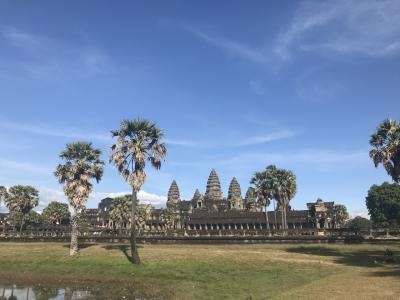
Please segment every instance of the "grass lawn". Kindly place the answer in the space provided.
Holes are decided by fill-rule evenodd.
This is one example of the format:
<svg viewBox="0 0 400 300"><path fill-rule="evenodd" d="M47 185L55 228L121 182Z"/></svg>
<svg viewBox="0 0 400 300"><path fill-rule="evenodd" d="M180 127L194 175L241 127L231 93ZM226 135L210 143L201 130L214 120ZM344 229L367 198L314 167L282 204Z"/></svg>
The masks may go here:
<svg viewBox="0 0 400 300"><path fill-rule="evenodd" d="M144 296L150 298L175 299L291 299L296 298L345 299L400 299L400 264L382 264L383 251L388 248L394 251L398 261L400 256L400 245L302 245L298 244L254 245L141 245L140 254L144 264L140 266L131 265L125 254L129 249L122 245L108 244L85 245L78 256L73 258L69 257L68 245L57 243L0 243L0 283L44 284L60 286L71 285L107 287L107 292L118 300L122 297Z"/></svg>

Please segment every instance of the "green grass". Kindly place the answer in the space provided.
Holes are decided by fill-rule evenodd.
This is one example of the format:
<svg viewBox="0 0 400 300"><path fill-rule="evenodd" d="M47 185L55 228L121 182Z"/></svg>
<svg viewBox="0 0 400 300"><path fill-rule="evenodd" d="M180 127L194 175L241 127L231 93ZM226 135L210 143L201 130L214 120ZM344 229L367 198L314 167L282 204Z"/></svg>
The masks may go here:
<svg viewBox="0 0 400 300"><path fill-rule="evenodd" d="M134 294L151 298L160 297L168 299L250 299L291 298L312 296L326 298L326 291L330 289L347 296L356 298L362 294L354 292L354 287L365 290L365 297L374 296L390 297L400 292L400 272L399 265L387 265L382 262L383 250L387 247L379 245L189 245L143 245L139 250L144 264L138 266L132 265L127 258L125 246L111 245L86 245L77 257L68 257L68 245L52 243L0 243L0 281L9 280L25 284L82 285L101 287L107 286L116 298ZM400 246L387 246L399 256ZM384 289L385 293L380 295L378 289Z"/></svg>

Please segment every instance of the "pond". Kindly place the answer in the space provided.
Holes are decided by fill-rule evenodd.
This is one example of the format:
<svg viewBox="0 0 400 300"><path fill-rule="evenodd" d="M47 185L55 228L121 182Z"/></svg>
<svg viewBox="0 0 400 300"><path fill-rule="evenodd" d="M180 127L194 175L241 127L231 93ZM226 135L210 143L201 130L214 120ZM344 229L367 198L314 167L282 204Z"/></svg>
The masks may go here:
<svg viewBox="0 0 400 300"><path fill-rule="evenodd" d="M162 299L162 297L158 298L149 298L136 295L134 291L126 287L118 287L114 285L108 286L95 286L97 287L89 286L66 286L60 287L52 286L48 286L40 284L29 286L30 285L8 284L2 284L0 281L0 300L63 300L98 299L132 299L139 300Z"/></svg>

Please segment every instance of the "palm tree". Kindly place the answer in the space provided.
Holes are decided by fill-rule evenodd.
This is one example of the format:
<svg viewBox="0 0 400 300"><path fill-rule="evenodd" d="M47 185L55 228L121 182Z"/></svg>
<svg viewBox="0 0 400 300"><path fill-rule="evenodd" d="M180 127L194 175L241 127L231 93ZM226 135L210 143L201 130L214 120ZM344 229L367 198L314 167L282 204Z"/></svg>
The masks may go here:
<svg viewBox="0 0 400 300"><path fill-rule="evenodd" d="M120 234L122 229L123 225L129 221L130 213L130 204L131 196L129 195L124 195L126 196L116 197L114 198L111 203L110 214L110 218L118 227Z"/></svg>
<svg viewBox="0 0 400 300"><path fill-rule="evenodd" d="M287 208L289 205L290 201L295 195L297 191L296 178L292 171L283 169L276 169L276 182L274 192L276 198L278 199L279 203L282 208L283 218L283 228L286 229L288 228L287 221Z"/></svg>
<svg viewBox="0 0 400 300"><path fill-rule="evenodd" d="M69 219L70 217L70 213L67 205L68 204L55 201L51 201L47 207L43 209L42 216L43 217L45 221L49 222L50 224L54 224L58 225L61 224L62 220L65 219Z"/></svg>
<svg viewBox="0 0 400 300"><path fill-rule="evenodd" d="M7 193L7 189L2 189L1 193L3 198L6 205L14 216L14 230L16 221L15 217L19 214L21 216L20 229L21 233L25 222L25 217L32 209L38 205L39 197L39 192L32 186L17 185L9 188Z"/></svg>
<svg viewBox="0 0 400 300"><path fill-rule="evenodd" d="M376 131L371 137L369 142L373 149L369 153L371 159L372 159L376 168L381 163L382 163L387 172L392 178L395 183L400 183L400 122L394 121L395 120L386 119L378 126Z"/></svg>
<svg viewBox="0 0 400 300"><path fill-rule="evenodd" d="M270 200L272 197L271 188L268 184L267 175L267 171L262 171L264 172L255 172L255 173L250 182L250 183L255 185L255 190L258 202L261 205L265 207L266 223L267 229L269 229L269 224L267 206L271 205L270 204ZM275 220L276 222L276 215L275 206L274 204Z"/></svg>
<svg viewBox="0 0 400 300"><path fill-rule="evenodd" d="M54 174L58 180L60 184L64 184L64 192L68 199L69 203L73 209L73 213L71 217L71 224L72 228L71 235L70 256L78 254L78 223L81 212L89 196L93 189L93 186L90 180L95 179L97 183L101 180L103 173L103 167L104 163L100 158L102 150L93 148L91 143L81 142L66 144L66 149L60 153L60 157L65 163L57 166Z"/></svg>
<svg viewBox="0 0 400 300"><path fill-rule="evenodd" d="M111 146L110 162L114 164L118 170L121 176L125 179L132 189L131 222L131 233L130 237L131 251L131 258L133 263L140 264L140 259L138 253L136 242L136 217L137 195L145 181L146 176L145 169L147 160L155 169L160 169L161 163L166 157L167 152L166 145L160 142L164 135L162 130L157 127L155 123L147 120L138 118L134 120L123 120L119 129L111 132L113 137L117 138L116 143Z"/></svg>

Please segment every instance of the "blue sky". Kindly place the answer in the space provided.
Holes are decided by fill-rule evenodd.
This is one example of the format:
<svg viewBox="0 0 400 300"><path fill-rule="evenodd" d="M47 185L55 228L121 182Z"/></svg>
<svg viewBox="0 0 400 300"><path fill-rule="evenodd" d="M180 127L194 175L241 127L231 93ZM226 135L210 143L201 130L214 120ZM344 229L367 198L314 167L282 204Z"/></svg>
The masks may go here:
<svg viewBox="0 0 400 300"><path fill-rule="evenodd" d="M58 155L66 143L81 140L91 141L104 151L106 161L111 141L109 130L118 128L121 119L142 117L154 120L165 132L169 155L160 172L149 170L141 198L156 205L163 204L170 182L175 178L184 198L191 198L196 188L204 193L207 178L211 168L217 169L225 195L232 177L237 176L244 194L252 174L270 164L293 170L297 176L298 192L291 205L297 209L304 209L306 202L315 201L317 197L347 205L352 215L365 215L365 196L370 186L390 179L382 168L375 169L368 156L370 135L384 118L400 119L400 67L400 5L399 1L249 1L118 1L50 1L30 2L13 0L0 2L0 185L29 184L36 186L41 191L41 207L52 200L64 200L62 190L52 174L59 160ZM129 188L112 166L106 165L104 178L96 187L87 205L94 208L101 197L127 192Z"/></svg>

